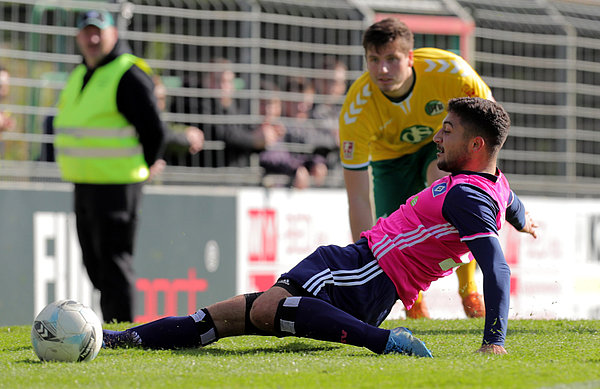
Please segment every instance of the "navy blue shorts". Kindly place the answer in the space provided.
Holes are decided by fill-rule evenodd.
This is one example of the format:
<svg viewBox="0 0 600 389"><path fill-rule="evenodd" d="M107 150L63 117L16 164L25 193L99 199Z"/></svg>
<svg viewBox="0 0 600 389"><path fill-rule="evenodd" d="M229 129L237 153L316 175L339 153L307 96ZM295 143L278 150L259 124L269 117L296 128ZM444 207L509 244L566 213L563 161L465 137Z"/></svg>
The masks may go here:
<svg viewBox="0 0 600 389"><path fill-rule="evenodd" d="M394 284L379 266L368 246L366 238L362 238L354 244L343 247L333 245L320 247L288 272L283 274L275 285L282 287L289 291L292 295L317 297L369 324L379 326L387 316L398 297Z"/></svg>

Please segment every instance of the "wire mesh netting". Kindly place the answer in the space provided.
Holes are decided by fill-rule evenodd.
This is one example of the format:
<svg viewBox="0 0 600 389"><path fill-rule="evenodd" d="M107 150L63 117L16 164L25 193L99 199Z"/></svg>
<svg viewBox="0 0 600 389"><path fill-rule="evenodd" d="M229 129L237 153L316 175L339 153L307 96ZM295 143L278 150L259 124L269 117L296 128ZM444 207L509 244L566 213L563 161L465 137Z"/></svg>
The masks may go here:
<svg viewBox="0 0 600 389"><path fill-rule="evenodd" d="M52 161L52 133L48 118L55 114L55 102L69 72L81 61L75 42L75 16L81 8L102 7L115 14L121 37L129 43L133 53L145 59L164 85L166 92L164 118L174 132L183 132L188 125L200 127L207 137L204 150L194 155L175 149L166 155L170 165L161 183L253 185L266 184L257 151L246 141L228 137L228 133L250 132L264 122L266 108L278 105L279 121L291 134L272 148L303 155L319 154L329 167L327 186L342 187L336 140L337 110L347 86L364 71L361 33L380 13L404 16L444 16L466 20L474 25L469 60L492 89L495 98L509 110L514 127L501 154L501 167L519 193L548 195L589 196L600 195L600 69L600 1L512 0L501 2L473 0L407 1L243 1L239 0L141 1L111 3L84 1L0 1L0 63L10 71L10 95L0 102L0 110L11 114L16 128L2 134L0 173L4 180L58 180L58 173ZM416 47L433 46L465 54L466 41L460 35L416 31ZM300 132L311 127L310 143ZM309 116L301 110L311 107Z"/></svg>

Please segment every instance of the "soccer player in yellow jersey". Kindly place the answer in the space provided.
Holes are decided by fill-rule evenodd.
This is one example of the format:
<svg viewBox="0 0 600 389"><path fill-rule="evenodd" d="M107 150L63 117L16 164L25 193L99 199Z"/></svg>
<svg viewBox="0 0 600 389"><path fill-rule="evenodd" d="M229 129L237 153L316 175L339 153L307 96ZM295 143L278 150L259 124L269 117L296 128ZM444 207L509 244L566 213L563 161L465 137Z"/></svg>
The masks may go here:
<svg viewBox="0 0 600 389"><path fill-rule="evenodd" d="M427 184L447 174L436 167L436 146L432 141L434 134L442 127L442 121L446 114L446 102L452 98L469 96L493 99L490 89L464 59L450 52L434 48L424 48L413 50L414 40L413 34L404 23L397 19L388 18L371 25L366 31L363 38L367 67L367 71L353 83L348 92L340 116L340 152L349 204L349 215L353 239L357 240L361 232L370 229L374 224L371 207L369 166L371 167L376 218L389 215L414 194L424 189ZM469 265L458 267L459 291L467 317L485 317L485 309L474 279L476 263L472 260ZM421 294L416 304L406 315L411 318L430 317Z"/></svg>

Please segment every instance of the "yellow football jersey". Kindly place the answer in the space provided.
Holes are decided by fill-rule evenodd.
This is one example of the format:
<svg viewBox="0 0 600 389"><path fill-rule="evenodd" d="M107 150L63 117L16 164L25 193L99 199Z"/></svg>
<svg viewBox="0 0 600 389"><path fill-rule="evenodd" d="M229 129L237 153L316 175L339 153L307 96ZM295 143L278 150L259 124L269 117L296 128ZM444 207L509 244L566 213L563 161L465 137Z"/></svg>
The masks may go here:
<svg viewBox="0 0 600 389"><path fill-rule="evenodd" d="M340 115L339 126L341 163L345 169L365 169L371 162L398 158L413 153L432 140L433 136L441 127L442 122L446 115L446 103L452 98L466 96L492 98L491 90L465 60L451 52L434 48L423 48L414 50L414 69L416 80L412 90L403 101L396 103L389 100L370 79L368 71L353 83L348 92Z"/></svg>

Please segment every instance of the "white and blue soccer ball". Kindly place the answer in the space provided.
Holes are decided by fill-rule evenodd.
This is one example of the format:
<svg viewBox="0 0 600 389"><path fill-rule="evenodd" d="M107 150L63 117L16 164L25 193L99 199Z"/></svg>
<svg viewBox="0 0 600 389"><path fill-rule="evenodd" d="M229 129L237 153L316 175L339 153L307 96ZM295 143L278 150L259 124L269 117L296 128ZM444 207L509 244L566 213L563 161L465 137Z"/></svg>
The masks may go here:
<svg viewBox="0 0 600 389"><path fill-rule="evenodd" d="M59 361L70 362L91 361L97 356L102 345L102 326L100 320L93 310L85 305L73 300L61 300L49 304L38 314L33 323L31 335L32 344L35 352L41 361Z"/></svg>

